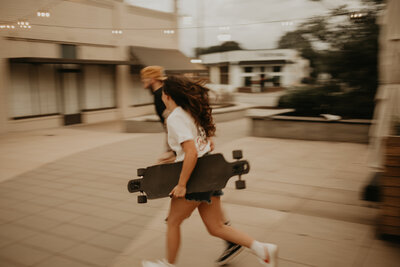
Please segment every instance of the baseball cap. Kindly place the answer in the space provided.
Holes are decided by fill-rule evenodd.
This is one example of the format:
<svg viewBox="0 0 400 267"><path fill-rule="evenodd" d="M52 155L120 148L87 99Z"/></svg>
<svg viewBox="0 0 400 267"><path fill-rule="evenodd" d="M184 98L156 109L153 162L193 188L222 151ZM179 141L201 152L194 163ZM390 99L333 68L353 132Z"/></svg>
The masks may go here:
<svg viewBox="0 0 400 267"><path fill-rule="evenodd" d="M148 66L144 68L143 68L140 73L142 79L151 78L153 78L159 80L164 80L168 78L164 75L164 68L160 66Z"/></svg>

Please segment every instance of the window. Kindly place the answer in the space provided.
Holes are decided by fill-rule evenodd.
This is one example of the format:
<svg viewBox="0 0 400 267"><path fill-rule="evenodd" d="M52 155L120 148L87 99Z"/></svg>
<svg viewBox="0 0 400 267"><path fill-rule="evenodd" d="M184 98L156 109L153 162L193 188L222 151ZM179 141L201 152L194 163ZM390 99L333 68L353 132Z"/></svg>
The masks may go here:
<svg viewBox="0 0 400 267"><path fill-rule="evenodd" d="M273 84L273 86L278 87L280 86L280 76L274 76L272 80Z"/></svg>
<svg viewBox="0 0 400 267"><path fill-rule="evenodd" d="M220 84L229 84L229 66L220 66Z"/></svg>
<svg viewBox="0 0 400 267"><path fill-rule="evenodd" d="M9 112L12 118L17 119L58 114L57 95L56 87L55 70L53 65L43 64L36 64L12 63L10 67L11 89Z"/></svg>
<svg viewBox="0 0 400 267"><path fill-rule="evenodd" d="M246 87L250 87L252 85L251 78L252 77L244 77L244 86Z"/></svg>
<svg viewBox="0 0 400 267"><path fill-rule="evenodd" d="M246 87L251 87L252 85L253 67L247 66L248 67L243 67L244 74L243 75L243 86Z"/></svg>
<svg viewBox="0 0 400 267"><path fill-rule="evenodd" d="M84 89L83 110L91 110L108 108L112 108L116 107L115 100L115 66L99 65L86 65L84 71Z"/></svg>
<svg viewBox="0 0 400 267"><path fill-rule="evenodd" d="M253 68L251 67L244 67L244 72L247 73L252 73Z"/></svg>
<svg viewBox="0 0 400 267"><path fill-rule="evenodd" d="M40 98L39 103L40 110L40 114L53 114L58 113L57 98L57 91L55 69L55 65L44 64L36 66L37 74L37 82L38 94Z"/></svg>
<svg viewBox="0 0 400 267"><path fill-rule="evenodd" d="M281 72L281 66L273 66L273 72Z"/></svg>
<svg viewBox="0 0 400 267"><path fill-rule="evenodd" d="M62 58L75 59L77 58L76 53L76 45L62 44L61 47L61 56Z"/></svg>
<svg viewBox="0 0 400 267"><path fill-rule="evenodd" d="M141 80L139 72L131 75L132 87L133 88L129 91L130 93L129 97L130 101L129 103L133 106L136 106L149 104L153 104L153 96L150 89L144 89Z"/></svg>

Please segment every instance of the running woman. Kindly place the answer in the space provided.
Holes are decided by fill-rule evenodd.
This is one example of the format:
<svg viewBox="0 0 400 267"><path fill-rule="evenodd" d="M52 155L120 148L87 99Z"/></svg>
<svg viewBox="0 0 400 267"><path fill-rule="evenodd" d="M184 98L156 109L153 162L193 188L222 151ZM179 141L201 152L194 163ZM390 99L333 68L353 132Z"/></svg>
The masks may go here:
<svg viewBox="0 0 400 267"><path fill-rule="evenodd" d="M170 194L171 200L167 224L167 259L156 262L143 261L143 267L174 267L176 262L181 240L180 227L183 221L197 208L202 219L208 231L212 235L248 248L254 252L263 266L277 266L278 247L274 244L259 242L246 234L232 227L225 224L221 206L221 199L222 191L197 192L186 194L186 185L195 166L198 158L206 154L211 150L208 138L215 134L215 125L212 118L208 95L209 89L198 83L184 77L169 76L165 81L162 90L162 100L170 113L166 121L168 133L168 145L176 152L176 161L183 161L183 164L178 184L173 189Z"/></svg>

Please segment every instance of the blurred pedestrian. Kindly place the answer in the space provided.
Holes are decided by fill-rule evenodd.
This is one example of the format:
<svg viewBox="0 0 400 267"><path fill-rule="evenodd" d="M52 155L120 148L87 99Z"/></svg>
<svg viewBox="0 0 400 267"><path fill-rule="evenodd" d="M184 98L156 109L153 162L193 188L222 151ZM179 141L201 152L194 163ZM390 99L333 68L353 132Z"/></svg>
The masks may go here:
<svg viewBox="0 0 400 267"><path fill-rule="evenodd" d="M164 73L164 69L160 66L149 66L142 69L140 73L142 83L144 88L150 90L153 95L153 102L155 106L156 113L158 116L165 130L165 120L168 116L168 112L162 100L162 91L163 81L167 78ZM175 160L175 154L170 147L166 143L166 150L159 158L157 163L160 164L174 162Z"/></svg>

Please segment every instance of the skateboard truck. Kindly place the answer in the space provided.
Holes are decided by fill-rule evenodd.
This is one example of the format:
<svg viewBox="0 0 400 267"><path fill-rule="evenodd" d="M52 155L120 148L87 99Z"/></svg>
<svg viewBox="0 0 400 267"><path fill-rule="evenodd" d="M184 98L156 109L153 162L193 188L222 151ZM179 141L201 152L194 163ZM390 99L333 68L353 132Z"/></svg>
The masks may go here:
<svg viewBox="0 0 400 267"><path fill-rule="evenodd" d="M241 178L242 169L248 168L248 165L242 165L244 166L238 165L236 169L235 170L238 174L239 179L235 182L235 185L236 189L241 190L239 189L244 189L246 188L246 184L244 179L243 181ZM234 150L232 153L234 159L235 159L238 161L243 157L242 152L241 150Z"/></svg>
<svg viewBox="0 0 400 267"><path fill-rule="evenodd" d="M140 195L138 195L137 200L138 203L140 204L147 203L147 196L142 192L144 191L140 191Z"/></svg>
<svg viewBox="0 0 400 267"><path fill-rule="evenodd" d="M147 197L141 189L140 191L140 195L138 195L137 200L138 203L140 204L147 203ZM144 176L146 169L144 168L140 168L138 169L137 170L137 176L142 177ZM140 183L138 186L140 187Z"/></svg>

